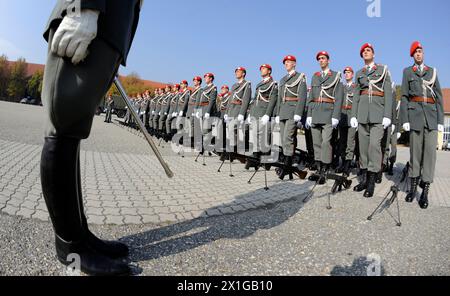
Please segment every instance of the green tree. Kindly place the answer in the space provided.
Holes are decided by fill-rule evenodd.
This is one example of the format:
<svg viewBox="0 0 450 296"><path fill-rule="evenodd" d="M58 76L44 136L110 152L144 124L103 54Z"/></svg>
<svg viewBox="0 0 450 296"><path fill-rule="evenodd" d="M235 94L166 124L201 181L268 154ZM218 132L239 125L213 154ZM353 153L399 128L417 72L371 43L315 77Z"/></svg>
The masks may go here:
<svg viewBox="0 0 450 296"><path fill-rule="evenodd" d="M10 78L11 71L10 70L8 62L8 59L6 55L1 55L0 58L0 98L6 98L8 95L7 90Z"/></svg>
<svg viewBox="0 0 450 296"><path fill-rule="evenodd" d="M13 99L19 99L25 96L27 84L26 69L27 67L25 58L19 58L12 68L11 71L10 79L7 90L9 97Z"/></svg>
<svg viewBox="0 0 450 296"><path fill-rule="evenodd" d="M28 93L31 97L35 98L39 98L41 97L43 78L43 73L42 71L38 71L28 80L27 87Z"/></svg>

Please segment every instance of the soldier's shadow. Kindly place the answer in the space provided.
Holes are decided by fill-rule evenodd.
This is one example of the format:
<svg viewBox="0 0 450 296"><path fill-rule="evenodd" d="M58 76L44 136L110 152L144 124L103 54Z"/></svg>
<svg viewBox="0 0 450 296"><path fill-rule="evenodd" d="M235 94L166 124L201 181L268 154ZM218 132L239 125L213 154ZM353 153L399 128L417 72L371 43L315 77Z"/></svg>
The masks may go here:
<svg viewBox="0 0 450 296"><path fill-rule="evenodd" d="M378 267L377 262L372 259L365 257L359 257L353 260L352 266L342 266L338 265L333 267L332 271L330 273L331 276L386 276L386 271L384 267L380 262Z"/></svg>
<svg viewBox="0 0 450 296"><path fill-rule="evenodd" d="M221 239L243 239L249 237L259 230L272 228L282 224L301 210L304 205L303 200L305 195L303 187L299 195L283 202L290 202L290 207L281 207L279 203L268 205L253 211L251 215L244 213L226 214L221 216L195 219L166 226L154 229L122 238L121 240L131 247L130 258L133 262L144 261L169 256L180 253L206 245ZM296 184L292 182L283 182L285 183L273 185L269 190L274 194L282 194L287 190L292 190L299 189L303 186L307 186L310 184ZM246 194L237 197L233 202L209 209L204 212L208 212L224 208L228 206L234 206L238 205L240 200L246 198L246 201L251 201L252 198L265 191L261 189L256 191Z"/></svg>
<svg viewBox="0 0 450 296"><path fill-rule="evenodd" d="M405 164L401 164L397 163L394 167L393 171L394 175L391 176L386 173L383 173L383 177L392 182L392 185L397 185L399 192L407 193L409 189L408 182L408 175L404 181L405 182L400 183L402 176L403 169L405 168Z"/></svg>

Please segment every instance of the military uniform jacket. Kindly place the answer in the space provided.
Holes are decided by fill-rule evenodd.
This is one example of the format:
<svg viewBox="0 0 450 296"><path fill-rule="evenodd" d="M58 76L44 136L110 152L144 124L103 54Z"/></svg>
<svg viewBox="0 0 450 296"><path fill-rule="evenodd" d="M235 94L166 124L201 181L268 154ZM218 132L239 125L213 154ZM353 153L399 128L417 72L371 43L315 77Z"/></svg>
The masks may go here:
<svg viewBox="0 0 450 296"><path fill-rule="evenodd" d="M421 74L416 65L405 69L403 73L402 92L400 115L400 124L409 123L411 130L421 131L425 126L432 130L437 130L437 126L444 123L444 113L442 93L437 75L436 69L424 65L424 69ZM435 103L417 102L412 102L410 99L414 97L422 97L434 99Z"/></svg>
<svg viewBox="0 0 450 296"><path fill-rule="evenodd" d="M149 115L150 117L148 118L153 118L154 114L152 114L156 109L157 102L160 96L158 95L156 96L150 100L149 105Z"/></svg>
<svg viewBox="0 0 450 296"><path fill-rule="evenodd" d="M177 104L177 111L178 113L182 111L183 113L183 117L185 117L187 112L189 101L190 96L190 92L187 88L184 92L180 93L180 95Z"/></svg>
<svg viewBox="0 0 450 296"><path fill-rule="evenodd" d="M352 117L356 117L359 123L366 124L381 124L384 117L392 119L392 106L393 102L392 93L392 84L390 74L386 65L376 64L369 70L365 67L357 72L356 77L356 86L352 109ZM374 92L376 92L384 96L374 95ZM368 92L373 94L362 94L362 92Z"/></svg>
<svg viewBox="0 0 450 296"><path fill-rule="evenodd" d="M223 119L225 114L226 114L229 102L230 102L231 94L232 93L228 92L225 94L219 94L216 103L218 112L217 117Z"/></svg>
<svg viewBox="0 0 450 296"><path fill-rule="evenodd" d="M161 111L163 107L163 104L162 106L164 99L169 95L165 93L161 95L157 101L155 109L155 117L158 117L163 114Z"/></svg>
<svg viewBox="0 0 450 296"><path fill-rule="evenodd" d="M343 83L343 94L344 92L342 107L341 106L341 111L340 126L345 127L350 127L350 121L352 117L352 108L355 90L356 89L356 85L357 84L353 83L349 86L346 82L344 85Z"/></svg>
<svg viewBox="0 0 450 296"><path fill-rule="evenodd" d="M199 86L198 88L193 90L190 95L187 112L186 115L188 118L192 117L192 115L194 112L195 111L198 99L201 89Z"/></svg>
<svg viewBox="0 0 450 296"><path fill-rule="evenodd" d="M121 64L125 65L129 50L135 34L139 20L140 6L141 0L80 0L81 5L81 9L90 9L100 11L98 23L98 28L97 37L102 39L109 44L120 53L123 59ZM52 12L45 29L44 38L48 41L50 29L56 29L59 25L64 17L67 13L67 9L77 2L74 0L58 0Z"/></svg>
<svg viewBox="0 0 450 296"><path fill-rule="evenodd" d="M170 107L170 103L172 99L175 95L174 93L170 93L162 100L161 105L161 116L163 119L163 120L167 117Z"/></svg>
<svg viewBox="0 0 450 296"><path fill-rule="evenodd" d="M255 96L251 102L249 116L256 118L260 118L267 114L268 116L272 116L273 111L275 107L278 96L278 85L276 81L274 81L272 77L266 81L261 81L256 87Z"/></svg>
<svg viewBox="0 0 450 296"><path fill-rule="evenodd" d="M307 96L307 91L306 74L296 72L292 75L288 74L282 78L279 84L277 106L276 104L275 111L276 109L275 115L280 117L280 120L286 120L293 119L295 115L302 115L306 104ZM289 101L285 98L297 98L297 101Z"/></svg>
<svg viewBox="0 0 450 296"><path fill-rule="evenodd" d="M177 93L173 95L170 101L169 106L168 116L171 117L172 117L172 113L177 112L177 107L179 98L181 94L182 93L178 92Z"/></svg>
<svg viewBox="0 0 450 296"><path fill-rule="evenodd" d="M209 113L211 117L216 116L217 112L216 106L217 94L217 88L214 84L210 84L212 85L206 86L200 90L200 97L198 101L197 100L198 108L199 109L201 109L203 115L207 113Z"/></svg>
<svg viewBox="0 0 450 296"><path fill-rule="evenodd" d="M321 72L317 72L312 78L311 89L308 100L308 113L307 117L312 117L312 124L331 124L332 122L331 118L340 119L342 103L344 94L341 82L341 73L329 70L328 74L322 77ZM314 102L318 100L321 102Z"/></svg>
<svg viewBox="0 0 450 296"><path fill-rule="evenodd" d="M236 118L240 115L246 116L251 97L251 83L244 79L241 83L236 83L232 86L230 102L228 103L227 110L226 114L232 118Z"/></svg>

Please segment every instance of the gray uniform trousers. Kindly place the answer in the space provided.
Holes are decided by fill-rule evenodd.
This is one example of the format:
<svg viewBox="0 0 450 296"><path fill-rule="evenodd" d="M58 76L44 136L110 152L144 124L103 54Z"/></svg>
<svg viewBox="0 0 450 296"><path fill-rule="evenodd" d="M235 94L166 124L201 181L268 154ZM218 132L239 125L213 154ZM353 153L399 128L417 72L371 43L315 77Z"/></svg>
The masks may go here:
<svg viewBox="0 0 450 296"><path fill-rule="evenodd" d="M382 158L382 151L381 142L383 138L384 134L384 129L382 123L378 123L374 124L359 124L358 132L360 155L360 165L361 169L368 169L368 171L375 173L379 172L381 170Z"/></svg>
<svg viewBox="0 0 450 296"><path fill-rule="evenodd" d="M425 127L423 130L419 131L411 130L410 133L410 160L409 177L415 178L421 176L422 181L428 183L433 183L434 177L436 157L438 130L431 130ZM422 166L422 172L420 171Z"/></svg>
<svg viewBox="0 0 450 296"><path fill-rule="evenodd" d="M107 92L114 78L122 59L120 53L114 49L107 43L100 38L96 38L92 42L89 48L90 53L84 61L76 66L72 64L70 60L59 57L48 51L47 63L45 69L42 95L46 118L45 123L45 136L61 136L81 139L85 139L89 136L95 112L98 105ZM49 38L49 47L55 31L51 28ZM87 79L87 77L95 77L95 79Z"/></svg>
<svg viewBox="0 0 450 296"><path fill-rule="evenodd" d="M280 120L280 136L283 150L283 154L286 156L293 156L296 147L297 137L297 126L294 120L292 119L288 119L290 120Z"/></svg>
<svg viewBox="0 0 450 296"><path fill-rule="evenodd" d="M339 129L339 150L340 154L339 156L344 159L349 161L353 160L355 148L356 129L352 128L348 126L340 126Z"/></svg>
<svg viewBox="0 0 450 296"><path fill-rule="evenodd" d="M383 161L383 164L386 165L388 164L388 160L390 160L394 162L396 161L397 153L397 134L395 131L392 135L392 126L390 126L387 130L386 140L386 144Z"/></svg>
<svg viewBox="0 0 450 296"><path fill-rule="evenodd" d="M313 139L314 153L314 157L316 161L320 161L325 164L330 164L332 161L332 149L331 140L333 133L333 129L331 124L314 124L311 128L312 135Z"/></svg>

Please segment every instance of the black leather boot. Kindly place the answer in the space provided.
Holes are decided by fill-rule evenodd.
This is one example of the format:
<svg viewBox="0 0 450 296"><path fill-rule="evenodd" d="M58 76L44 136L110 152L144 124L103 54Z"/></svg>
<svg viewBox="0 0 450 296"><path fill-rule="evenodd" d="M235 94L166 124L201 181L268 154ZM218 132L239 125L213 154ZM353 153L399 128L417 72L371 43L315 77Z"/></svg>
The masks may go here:
<svg viewBox="0 0 450 296"><path fill-rule="evenodd" d="M361 173L360 179L361 177L360 183L354 187L354 191L359 192L361 192L367 189L368 173L367 169L361 169L360 175Z"/></svg>
<svg viewBox="0 0 450 296"><path fill-rule="evenodd" d="M376 175L375 182L376 184L380 184L382 183L383 175L383 171L381 171L377 173L374 174Z"/></svg>
<svg viewBox="0 0 450 296"><path fill-rule="evenodd" d="M342 162L340 166L338 168L337 166L336 173L338 174L343 173L345 168L345 164L346 162L345 158L342 158Z"/></svg>
<svg viewBox="0 0 450 296"><path fill-rule="evenodd" d="M370 172L370 170L367 174L367 179L368 177L367 184L367 188L365 192L364 193L364 197L371 198L369 197L373 197L375 188L375 181L377 174L378 173Z"/></svg>
<svg viewBox="0 0 450 296"><path fill-rule="evenodd" d="M83 224L82 209L80 205L78 193L78 153L80 140L71 138L57 137L47 137L45 141L41 157L41 181L43 194L55 232L55 245L58 260L66 265L73 263L68 260L69 254L78 254L80 261L80 267L83 272L90 275L125 275L130 273L129 265L108 257L97 251L87 243L86 234Z"/></svg>
<svg viewBox="0 0 450 296"><path fill-rule="evenodd" d="M405 199L406 202L411 203L415 198L417 190L418 182L418 178L410 178L410 190Z"/></svg>
<svg viewBox="0 0 450 296"><path fill-rule="evenodd" d="M429 204L428 201L428 195L430 187L430 183L426 182L425 181L424 186L421 196L419 200L419 204L420 208L425 209L427 209Z"/></svg>
<svg viewBox="0 0 450 296"><path fill-rule="evenodd" d="M313 174L309 176L308 180L310 181L317 182L319 180L320 176L320 169L319 172L313 173ZM321 162L320 161L316 161L314 165L318 168L322 167L321 166Z"/></svg>
<svg viewBox="0 0 450 296"><path fill-rule="evenodd" d="M390 176L393 176L394 172L393 174L393 169L395 162L396 161L389 161L389 165L387 174Z"/></svg>
<svg viewBox="0 0 450 296"><path fill-rule="evenodd" d="M80 172L79 155L78 153L77 170L78 198L79 199L80 211L82 220L82 224L84 232L84 235L86 239L88 244L95 250L109 257L114 258L118 258L125 257L129 254L129 250L128 246L123 243L116 241L109 241L103 240L94 235L89 229L86 216L84 211L82 194L81 179Z"/></svg>
<svg viewBox="0 0 450 296"><path fill-rule="evenodd" d="M351 161L349 160L345 160L343 167L343 172L342 170L343 176L347 177L351 174L350 173L351 168L350 170Z"/></svg>

